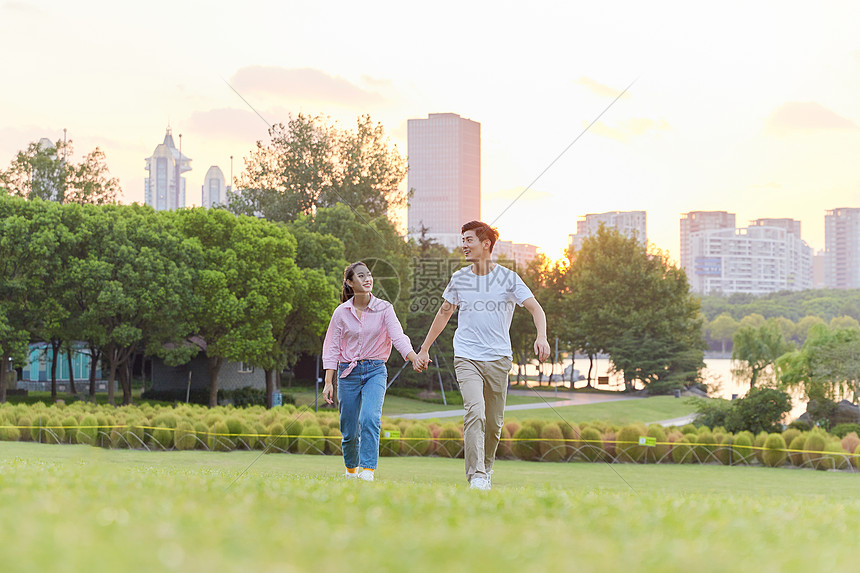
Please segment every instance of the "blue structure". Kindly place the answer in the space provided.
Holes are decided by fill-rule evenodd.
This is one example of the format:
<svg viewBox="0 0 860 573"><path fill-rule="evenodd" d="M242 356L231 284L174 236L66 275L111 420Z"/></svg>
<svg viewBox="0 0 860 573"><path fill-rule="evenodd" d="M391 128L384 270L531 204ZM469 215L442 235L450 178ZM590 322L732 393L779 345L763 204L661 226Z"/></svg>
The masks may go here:
<svg viewBox="0 0 860 573"><path fill-rule="evenodd" d="M49 391L51 387L51 367L53 355L53 350L49 344L43 342L29 344L29 358L22 371L22 377L18 384L19 389L34 391ZM73 343L72 369L76 386L79 391L83 388L88 388L91 359L89 350L83 342ZM56 373L58 391L67 393L70 389L69 376L69 367L67 353L61 350L58 355L57 369ZM103 380L100 364L96 370L96 391L107 392L107 382Z"/></svg>

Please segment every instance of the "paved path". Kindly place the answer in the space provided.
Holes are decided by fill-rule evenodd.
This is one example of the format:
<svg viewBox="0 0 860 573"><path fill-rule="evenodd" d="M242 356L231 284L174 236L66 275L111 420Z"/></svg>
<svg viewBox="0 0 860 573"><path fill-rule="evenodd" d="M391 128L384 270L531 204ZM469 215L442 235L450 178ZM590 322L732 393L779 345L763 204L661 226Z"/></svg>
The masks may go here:
<svg viewBox="0 0 860 573"><path fill-rule="evenodd" d="M553 408L617 401L643 399L638 397L628 396L616 396L596 394L573 394L563 400L550 400L526 404L509 405L505 407L505 412L510 411ZM451 417L461 417L465 414L462 408L410 414L387 414L386 417L408 419L427 419ZM529 390L513 390L510 394L524 396L534 396L535 393ZM554 398L555 394L551 391L544 391L539 394L546 398Z"/></svg>

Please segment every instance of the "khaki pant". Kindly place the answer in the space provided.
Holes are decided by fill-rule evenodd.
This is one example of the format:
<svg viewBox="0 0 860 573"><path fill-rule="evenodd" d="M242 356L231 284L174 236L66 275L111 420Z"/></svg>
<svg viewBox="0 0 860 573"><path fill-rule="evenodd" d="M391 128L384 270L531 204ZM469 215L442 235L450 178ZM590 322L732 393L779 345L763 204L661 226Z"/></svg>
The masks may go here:
<svg viewBox="0 0 860 573"><path fill-rule="evenodd" d="M508 377L512 364L511 359L505 357L492 361L481 361L455 357L454 368L464 402L464 450L466 477L469 482L476 476L487 478L493 466L503 424Z"/></svg>

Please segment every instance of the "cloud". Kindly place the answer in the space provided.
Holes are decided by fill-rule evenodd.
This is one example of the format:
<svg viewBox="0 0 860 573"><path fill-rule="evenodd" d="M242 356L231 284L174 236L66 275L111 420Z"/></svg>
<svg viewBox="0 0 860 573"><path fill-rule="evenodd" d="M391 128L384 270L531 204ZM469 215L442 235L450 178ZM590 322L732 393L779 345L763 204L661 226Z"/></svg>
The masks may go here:
<svg viewBox="0 0 860 573"><path fill-rule="evenodd" d="M222 108L205 111L193 112L188 121L188 128L199 135L214 138L225 138L245 142L255 142L259 140L267 140L268 134L267 127L260 118L253 111L233 108ZM277 121L276 117L269 117L265 112L261 112L266 119L273 122Z"/></svg>
<svg viewBox="0 0 860 573"><path fill-rule="evenodd" d="M598 120L591 128L589 132L622 142L627 142L633 137L643 135L649 132L654 132L670 130L672 126L664 119L655 120L647 118L632 118L625 121L619 122L615 125L610 125ZM587 122L583 122L583 126L589 125Z"/></svg>
<svg viewBox="0 0 860 573"><path fill-rule="evenodd" d="M805 132L821 130L855 130L859 127L852 121L815 102L787 102L778 107L768 119L765 124L765 132L777 135L781 135L793 132Z"/></svg>
<svg viewBox="0 0 860 573"><path fill-rule="evenodd" d="M346 105L365 106L382 103L384 99L378 92L366 90L343 78L329 75L320 70L311 68L291 69L275 66L255 66L241 67L231 78L230 83L239 93L275 96L282 100L323 102Z"/></svg>
<svg viewBox="0 0 860 573"><path fill-rule="evenodd" d="M574 81L574 83L584 86L590 91L598 96L614 98L618 96L622 91L622 90L605 85L585 76L581 76L580 78ZM623 99L630 97L630 93L628 92L623 95Z"/></svg>

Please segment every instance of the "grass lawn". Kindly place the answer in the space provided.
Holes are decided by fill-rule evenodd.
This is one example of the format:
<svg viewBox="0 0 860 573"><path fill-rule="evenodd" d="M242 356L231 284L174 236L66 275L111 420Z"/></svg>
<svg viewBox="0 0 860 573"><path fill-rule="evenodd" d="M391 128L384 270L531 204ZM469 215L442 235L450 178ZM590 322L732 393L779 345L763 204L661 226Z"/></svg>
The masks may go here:
<svg viewBox="0 0 860 573"><path fill-rule="evenodd" d="M263 456L231 487L231 482L259 455L256 451L231 453L110 451L83 446L52 446L27 443L3 443L0 451L0 523L5 539L0 557L3 572L32 571L181 571L189 573L215 571L344 571L362 568L381 571L526 571L721 572L728 571L793 572L853 570L858 555L855 524L860 520L860 474L714 466L559 464L499 461L491 493L467 490L461 460L433 458L383 458L374 484L343 480L341 458L276 454ZM634 486L635 494L615 472Z"/></svg>
<svg viewBox="0 0 860 573"><path fill-rule="evenodd" d="M560 407L554 410L549 408L505 412L505 420L543 419L556 420L563 419L569 422L582 422L600 420L616 424L624 424L634 422L649 422L677 418L693 413L696 409L685 399L679 399L667 396L655 396L655 397ZM546 398L547 401L552 402L552 398Z"/></svg>

